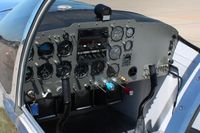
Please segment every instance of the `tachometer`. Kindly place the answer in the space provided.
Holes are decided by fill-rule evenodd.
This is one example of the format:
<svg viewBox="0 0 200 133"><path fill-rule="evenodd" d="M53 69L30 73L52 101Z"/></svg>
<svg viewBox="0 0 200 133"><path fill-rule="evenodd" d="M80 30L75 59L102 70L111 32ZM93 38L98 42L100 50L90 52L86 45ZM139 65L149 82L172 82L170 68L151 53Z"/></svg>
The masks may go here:
<svg viewBox="0 0 200 133"><path fill-rule="evenodd" d="M119 59L121 54L121 47L117 45L113 46L110 50L110 54L109 52L110 58L110 59L115 60Z"/></svg>
<svg viewBox="0 0 200 133"><path fill-rule="evenodd" d="M73 46L71 42L67 40L64 41L59 44L58 45L57 50L58 56L67 56L71 55L71 54L73 50Z"/></svg>
<svg viewBox="0 0 200 133"><path fill-rule="evenodd" d="M37 72L38 78L43 79L41 80L46 80L52 77L53 71L53 67L50 63L46 63L42 65L37 68Z"/></svg>
<svg viewBox="0 0 200 133"><path fill-rule="evenodd" d="M46 42L38 46L38 55L42 58L48 58L52 56L54 51L54 47L52 43L48 42Z"/></svg>
<svg viewBox="0 0 200 133"><path fill-rule="evenodd" d="M111 39L116 42L122 40L124 33L124 31L122 27L118 26L114 27L111 33Z"/></svg>
<svg viewBox="0 0 200 133"><path fill-rule="evenodd" d="M75 68L74 72L76 76L76 77L81 78L85 77L87 74L89 69L87 64L85 63L82 63L78 64Z"/></svg>

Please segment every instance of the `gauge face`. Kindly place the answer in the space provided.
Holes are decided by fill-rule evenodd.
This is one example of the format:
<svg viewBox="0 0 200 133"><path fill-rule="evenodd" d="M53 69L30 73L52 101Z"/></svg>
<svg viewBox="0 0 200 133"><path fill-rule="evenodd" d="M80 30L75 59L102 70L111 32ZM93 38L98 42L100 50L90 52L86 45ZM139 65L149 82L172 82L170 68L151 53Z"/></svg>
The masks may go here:
<svg viewBox="0 0 200 133"><path fill-rule="evenodd" d="M124 50L126 51L130 51L131 50L133 46L133 42L131 41L127 41L124 45Z"/></svg>
<svg viewBox="0 0 200 133"><path fill-rule="evenodd" d="M127 28L126 35L126 37L130 38L131 37L134 35L135 31L135 29L133 28Z"/></svg>
<svg viewBox="0 0 200 133"><path fill-rule="evenodd" d="M116 77L118 75L119 71L119 65L115 63L111 65L108 65L107 74L108 77Z"/></svg>
<svg viewBox="0 0 200 133"><path fill-rule="evenodd" d="M28 66L26 70L25 76L25 80L26 82L30 81L33 77L34 73L32 67Z"/></svg>
<svg viewBox="0 0 200 133"><path fill-rule="evenodd" d="M38 47L38 55L42 58L50 58L48 57L52 56L53 52L54 52L54 48L53 44L49 42L46 42L42 44Z"/></svg>
<svg viewBox="0 0 200 133"><path fill-rule="evenodd" d="M96 61L92 63L91 68L91 74L92 76L100 74L102 71L103 73L103 71L105 67L105 63L102 61Z"/></svg>
<svg viewBox="0 0 200 133"><path fill-rule="evenodd" d="M111 36L112 40L116 42L122 40L122 38L124 34L123 28L118 26L116 27L114 27L111 33Z"/></svg>
<svg viewBox="0 0 200 133"><path fill-rule="evenodd" d="M28 61L32 60L33 56L34 56L34 52L33 47L30 52L28 60L30 60Z"/></svg>
<svg viewBox="0 0 200 133"><path fill-rule="evenodd" d="M116 45L114 46L110 49L110 54L109 52L110 58L110 59L115 60L119 59L121 54L121 47Z"/></svg>
<svg viewBox="0 0 200 133"><path fill-rule="evenodd" d="M56 75L56 76L60 78L61 77L68 76L70 74L72 67L70 62L68 61L62 61L61 63L57 64L56 72L57 70Z"/></svg>
<svg viewBox="0 0 200 133"><path fill-rule="evenodd" d="M64 41L59 44L58 45L57 50L58 56L67 56L71 55L72 51L73 51L73 47L71 42L67 40Z"/></svg>
<svg viewBox="0 0 200 133"><path fill-rule="evenodd" d="M79 63L81 64L78 64L75 68L74 72L77 78L82 78L86 76L88 72L89 69L87 64L83 63Z"/></svg>
<svg viewBox="0 0 200 133"><path fill-rule="evenodd" d="M37 68L37 72L38 78L43 79L41 80L46 80L52 77L53 71L53 67L50 63L46 63L42 65Z"/></svg>

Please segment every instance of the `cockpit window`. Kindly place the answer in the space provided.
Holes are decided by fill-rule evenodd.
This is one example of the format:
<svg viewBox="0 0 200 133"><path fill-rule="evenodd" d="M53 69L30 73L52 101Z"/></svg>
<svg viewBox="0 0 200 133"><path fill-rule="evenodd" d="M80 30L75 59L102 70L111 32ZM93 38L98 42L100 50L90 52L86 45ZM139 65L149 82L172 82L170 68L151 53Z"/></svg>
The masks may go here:
<svg viewBox="0 0 200 133"><path fill-rule="evenodd" d="M12 80L15 62L16 57L18 48L19 48L19 45L22 40L24 32L29 21L29 19L33 11L36 6L42 0L24 0L13 9L12 9L8 15L3 18L0 22L0 71L0 82L3 86L7 93L10 93L11 91L12 84Z"/></svg>
<svg viewBox="0 0 200 133"><path fill-rule="evenodd" d="M51 12L56 11L70 10L83 9L92 9L95 7L93 6L92 5L81 2L70 0L57 0L52 6L49 11Z"/></svg>

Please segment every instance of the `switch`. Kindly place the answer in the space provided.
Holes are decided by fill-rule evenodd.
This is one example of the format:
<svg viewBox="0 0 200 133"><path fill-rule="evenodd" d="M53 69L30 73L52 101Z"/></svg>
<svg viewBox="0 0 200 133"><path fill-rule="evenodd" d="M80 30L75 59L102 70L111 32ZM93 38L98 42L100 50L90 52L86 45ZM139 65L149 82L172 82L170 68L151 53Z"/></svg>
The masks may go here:
<svg viewBox="0 0 200 133"><path fill-rule="evenodd" d="M132 96L133 94L133 89L126 87L123 88L125 94Z"/></svg>
<svg viewBox="0 0 200 133"><path fill-rule="evenodd" d="M32 103L30 106L30 111L33 116L38 116L39 114L39 107L38 103Z"/></svg>
<svg viewBox="0 0 200 133"><path fill-rule="evenodd" d="M106 89L110 91L114 91L115 90L115 86L112 82L108 82L104 85L106 85Z"/></svg>

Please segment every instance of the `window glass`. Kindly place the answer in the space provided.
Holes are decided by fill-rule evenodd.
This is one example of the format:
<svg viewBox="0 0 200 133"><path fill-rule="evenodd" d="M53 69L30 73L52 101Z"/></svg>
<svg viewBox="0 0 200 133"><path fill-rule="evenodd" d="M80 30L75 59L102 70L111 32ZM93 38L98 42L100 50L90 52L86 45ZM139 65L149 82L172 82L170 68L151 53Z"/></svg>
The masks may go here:
<svg viewBox="0 0 200 133"><path fill-rule="evenodd" d="M12 84L12 80L15 62L16 57L18 48L22 39L24 32L25 28L32 13L36 5L40 0L24 0L19 4L12 10L9 13L9 14L4 17L0 22L0 82L3 86L7 93L10 93L11 91Z"/></svg>

